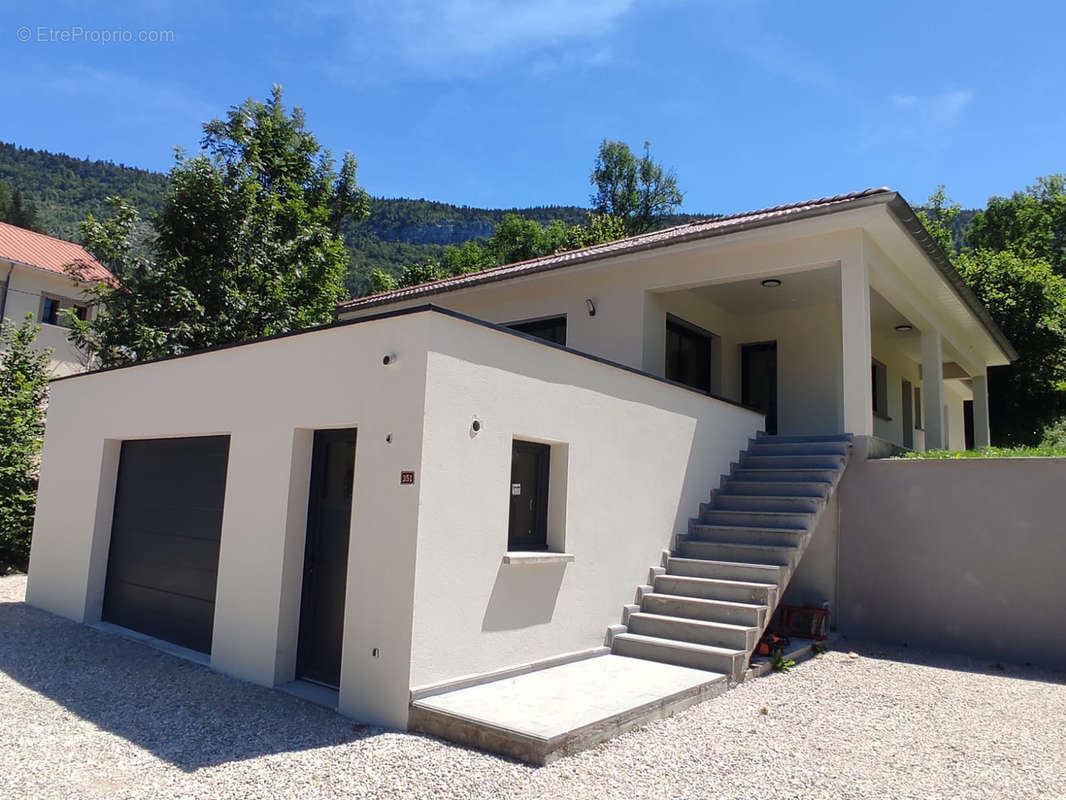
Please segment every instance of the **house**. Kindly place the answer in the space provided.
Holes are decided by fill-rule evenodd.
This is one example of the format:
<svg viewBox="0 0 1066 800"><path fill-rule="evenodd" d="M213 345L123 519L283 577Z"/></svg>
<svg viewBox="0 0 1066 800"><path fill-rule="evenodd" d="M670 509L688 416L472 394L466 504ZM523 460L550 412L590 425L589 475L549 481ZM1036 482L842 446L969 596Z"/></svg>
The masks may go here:
<svg viewBox="0 0 1066 800"><path fill-rule="evenodd" d="M27 602L79 621L108 623L175 644L229 674L272 687L300 679L335 688L337 708L360 720L463 737L535 761L549 758L564 737L529 734L521 745L500 744L446 704L455 692L573 663L661 665L687 686L653 705L661 711L742 678L759 636L780 601L862 611L869 606L864 586L839 580L863 531L844 529L847 466L899 447L957 447L988 442L986 371L1016 354L898 193L879 189L705 221L344 303L337 324L231 347L63 379L53 383L30 565ZM614 691L626 682L614 672L589 690ZM922 573L909 558L897 573L912 580Z"/></svg>
<svg viewBox="0 0 1066 800"><path fill-rule="evenodd" d="M70 309L81 319L90 319L97 312L84 293L86 287L101 281L115 281L114 276L79 245L5 223L0 223L0 317L16 325L20 324L31 314L40 326L37 342L42 348L51 348L53 352L51 365L54 375L61 376L84 371L87 367L87 357L70 342L62 311Z"/></svg>

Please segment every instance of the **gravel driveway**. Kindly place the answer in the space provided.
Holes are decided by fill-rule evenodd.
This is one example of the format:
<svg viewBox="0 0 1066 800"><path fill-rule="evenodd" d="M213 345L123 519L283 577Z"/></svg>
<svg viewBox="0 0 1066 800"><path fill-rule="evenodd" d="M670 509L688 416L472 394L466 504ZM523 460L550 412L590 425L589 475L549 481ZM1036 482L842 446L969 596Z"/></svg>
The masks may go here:
<svg viewBox="0 0 1066 800"><path fill-rule="evenodd" d="M59 619L23 605L25 578L0 578L0 798L309 798L344 797L703 798L1066 798L1066 675L881 648L856 646L860 658L834 652L796 667L791 673L757 680L714 700L545 768L534 768L423 737L354 726L351 721L286 694L237 681L131 641Z"/></svg>

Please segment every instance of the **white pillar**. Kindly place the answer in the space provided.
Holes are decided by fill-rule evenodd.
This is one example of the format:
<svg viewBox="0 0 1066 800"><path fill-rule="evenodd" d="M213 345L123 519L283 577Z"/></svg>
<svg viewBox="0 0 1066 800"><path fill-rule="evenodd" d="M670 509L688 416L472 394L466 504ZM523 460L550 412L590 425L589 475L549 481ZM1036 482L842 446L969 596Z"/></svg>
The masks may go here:
<svg viewBox="0 0 1066 800"><path fill-rule="evenodd" d="M843 259L841 263L841 301L843 360L842 367L843 409L843 431L859 436L873 436L872 356L871 352L869 272L863 249L860 244L853 257Z"/></svg>
<svg viewBox="0 0 1066 800"><path fill-rule="evenodd" d="M976 448L990 447L990 431L988 407L987 374L984 373L974 376L972 389L973 393L973 410L974 444Z"/></svg>
<svg viewBox="0 0 1066 800"><path fill-rule="evenodd" d="M939 330L922 331L921 338L923 421L925 432L925 449L941 449L945 447L946 441L944 426L943 367L942 343Z"/></svg>

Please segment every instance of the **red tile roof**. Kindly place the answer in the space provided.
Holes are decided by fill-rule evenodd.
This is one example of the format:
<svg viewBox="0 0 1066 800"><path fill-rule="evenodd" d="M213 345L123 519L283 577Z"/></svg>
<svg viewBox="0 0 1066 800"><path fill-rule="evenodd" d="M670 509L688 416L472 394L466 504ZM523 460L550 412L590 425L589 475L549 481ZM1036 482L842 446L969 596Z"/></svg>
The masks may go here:
<svg viewBox="0 0 1066 800"><path fill-rule="evenodd" d="M889 200L897 195L890 189L883 187L725 216L700 220L607 243L569 251L439 280L347 301L337 306L340 312L387 304L549 270L623 254L651 249L681 242L715 236L819 213L869 197L876 197L880 200Z"/></svg>
<svg viewBox="0 0 1066 800"><path fill-rule="evenodd" d="M93 283L101 281L116 282L115 277L80 245L8 224L0 222L0 260L5 260Z"/></svg>

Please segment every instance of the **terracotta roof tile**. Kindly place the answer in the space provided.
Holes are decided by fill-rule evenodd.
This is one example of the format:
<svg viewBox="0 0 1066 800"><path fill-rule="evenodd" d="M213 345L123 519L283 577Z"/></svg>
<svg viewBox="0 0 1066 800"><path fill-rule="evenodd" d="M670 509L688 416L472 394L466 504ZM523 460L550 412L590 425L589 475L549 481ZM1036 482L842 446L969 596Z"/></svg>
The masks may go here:
<svg viewBox="0 0 1066 800"><path fill-rule="evenodd" d="M877 195L894 196L894 191L882 186L857 192L767 208L733 215L704 219L607 243L528 260L351 300L339 304L338 310L342 312L386 304L549 270L617 255L646 250L690 240L726 234L748 226L783 222L795 217Z"/></svg>
<svg viewBox="0 0 1066 800"><path fill-rule="evenodd" d="M8 224L0 222L0 259L9 261L93 283L101 281L116 282L115 277L80 245Z"/></svg>

